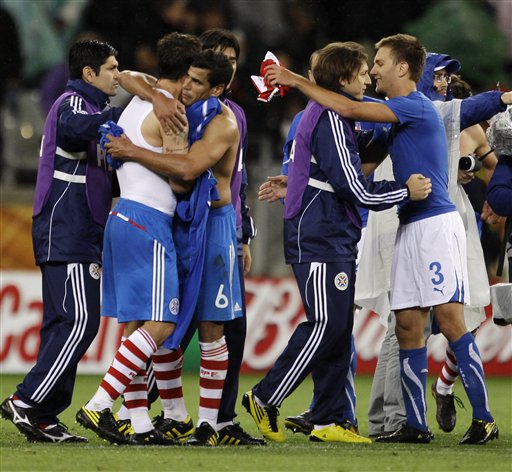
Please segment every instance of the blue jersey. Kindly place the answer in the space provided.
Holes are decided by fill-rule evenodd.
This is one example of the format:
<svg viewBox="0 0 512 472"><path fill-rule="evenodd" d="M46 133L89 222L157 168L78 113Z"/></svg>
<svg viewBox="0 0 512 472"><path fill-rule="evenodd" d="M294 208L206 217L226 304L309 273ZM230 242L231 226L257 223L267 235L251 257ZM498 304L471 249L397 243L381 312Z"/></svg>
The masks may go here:
<svg viewBox="0 0 512 472"><path fill-rule="evenodd" d="M388 148L393 164L393 172L396 180L404 185L412 173L419 173L431 179L432 185L432 192L427 199L420 201L406 201L399 206L399 219L402 224L457 210L450 199L448 192L448 151L445 130L441 117L430 100L420 92L415 91L406 96L395 97L385 102L398 119L399 123L392 126L391 134Z"/></svg>
<svg viewBox="0 0 512 472"><path fill-rule="evenodd" d="M288 169L292 147L298 125L303 114L304 110L299 111L293 119L288 132L283 148L283 154L282 169L281 171L282 175L288 175Z"/></svg>
<svg viewBox="0 0 512 472"><path fill-rule="evenodd" d="M500 215L505 216L512 217L512 156L500 155L498 159L498 164L488 185L486 198L493 211Z"/></svg>

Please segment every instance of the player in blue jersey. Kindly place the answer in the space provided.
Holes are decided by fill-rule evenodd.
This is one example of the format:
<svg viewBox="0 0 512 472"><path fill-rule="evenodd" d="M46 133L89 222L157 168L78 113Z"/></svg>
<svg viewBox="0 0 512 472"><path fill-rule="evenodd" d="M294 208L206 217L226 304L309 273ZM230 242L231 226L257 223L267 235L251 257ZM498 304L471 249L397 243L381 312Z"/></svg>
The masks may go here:
<svg viewBox="0 0 512 472"><path fill-rule="evenodd" d="M430 180L420 175L411 176L404 185L393 182L368 182L362 174L353 121L344 119L331 110L311 101L306 108L298 126L289 166L288 186L285 203L285 261L291 264L301 293L307 320L296 328L286 348L262 381L244 395L242 403L266 438L281 442L285 440L285 435L277 420L279 406L297 387L310 372L313 376L315 401L310 419L314 426L309 440L357 443L367 443L371 441L342 427L344 383L339 380L346 378L350 360L354 294L356 245L360 237L361 222L357 209L357 204L380 210L405 200L426 198L430 192ZM361 100L367 86L370 82L364 49L358 43L333 43L319 51L314 73L316 82L333 91L335 95L344 95L355 101Z"/></svg>
<svg viewBox="0 0 512 472"><path fill-rule="evenodd" d="M464 323L463 306L467 284L465 237L462 221L448 195L448 151L442 121L433 104L422 94L416 91L416 84L420 77L425 60L426 52L417 39L408 35L400 34L383 39L376 45L377 51L371 73L376 79L377 92L387 95L390 99L382 104L353 102L316 86L302 77L275 66L269 66L267 77L272 83L294 86L321 103L328 104L343 115L353 119L394 123L388 148L392 158L395 177L400 181L412 170L423 173L432 179L432 196L424 201L401 204L399 210L400 225L397 236L392 271L391 308L395 310L397 322L396 332L400 347L401 380L407 415L407 424L394 434L377 439L382 442L431 442L432 435L426 423L425 393L427 372L426 349L423 335L425 322L431 307L440 330L447 338L458 362L460 375L473 408L473 421L460 444L483 444L498 436L498 429L489 409L487 392L482 365L476 344ZM506 105L512 98L504 94L500 100Z"/></svg>
<svg viewBox="0 0 512 472"><path fill-rule="evenodd" d="M493 170L495 164L482 130L478 123L489 118L503 108L500 100L503 94L499 92L487 92L462 100L444 100L450 98L452 90L448 86L446 74L458 70L460 66L458 61L445 54L428 53L425 66L417 88L433 101L443 120L449 151L449 173L448 185L450 196L454 202L463 220L467 235L467 256L469 276L469 290L471 297L471 306L465 305L464 310L466 326L470 332L476 329L485 317L483 307L489 304L489 288L487 274L473 210L461 185L461 178L466 179L469 174L459 169L460 156L475 153L482 155L488 154L483 163ZM399 350L395 334L395 325L394 314L389 317L388 329L382 345L374 378L368 415L370 435L377 436L398 430L406 421L406 414L402 393L394 387L400 375ZM443 431L452 431L455 425L455 412L454 397L448 384L452 384L458 374L453 373L457 370L455 357L449 353L449 373L447 366L443 366L443 382L437 381L437 390L432 386L432 391L435 396L437 409L436 419ZM386 215L386 223L382 222L383 215L373 214L371 218L370 228L373 237L377 237L374 232L375 226L381 228L378 237L387 240L396 234L397 220L392 229L389 223L394 220L393 215ZM387 295L387 284L382 284L383 277L381 273L373 271L367 273L363 283L367 282L366 296L369 292L375 301L379 295ZM390 260L394 249L390 246L384 249L381 243L378 255L387 254L382 260ZM427 338L431 333L431 327L427 326L425 332ZM390 309L385 309L381 315L387 318ZM382 224L389 228L389 232L382 232ZM465 135L471 131L470 139ZM365 253L363 258L372 256ZM478 131L483 135L480 139Z"/></svg>
<svg viewBox="0 0 512 472"><path fill-rule="evenodd" d="M95 41L80 41L72 46L69 53L69 67L70 77L64 93L56 100L49 113L45 124L36 184L32 235L36 262L42 273L43 320L40 332L40 344L37 362L18 387L15 393L1 404L2 417L12 421L31 442L87 442L86 438L72 434L59 422L58 415L68 407L71 402L78 363L95 337L100 323L100 274L103 231L112 199L111 173L98 146L99 135L98 127L107 120L117 121L122 111L118 108L106 108L110 97L116 94L118 86L118 72L117 51L107 43Z"/></svg>

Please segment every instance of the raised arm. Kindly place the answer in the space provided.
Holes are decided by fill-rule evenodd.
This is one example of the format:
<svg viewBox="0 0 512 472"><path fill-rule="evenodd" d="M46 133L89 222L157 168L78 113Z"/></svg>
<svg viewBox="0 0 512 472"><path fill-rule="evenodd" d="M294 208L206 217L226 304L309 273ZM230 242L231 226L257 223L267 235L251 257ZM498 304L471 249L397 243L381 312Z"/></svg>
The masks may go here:
<svg viewBox="0 0 512 472"><path fill-rule="evenodd" d="M334 92L323 88L315 84L304 77L289 70L283 67L272 64L267 67L265 77L272 85L279 84L296 88L304 94L318 103L333 110L344 117L356 120L380 122L398 123L398 119L395 115L385 104L354 101Z"/></svg>
<svg viewBox="0 0 512 472"><path fill-rule="evenodd" d="M132 94L137 96L143 100L150 101L153 105L153 109L155 114L161 123L165 132L176 134L184 130L187 124L184 105L178 100L169 98L156 88L157 82L156 78L147 74L131 71L124 71L119 74L119 82L123 88Z"/></svg>

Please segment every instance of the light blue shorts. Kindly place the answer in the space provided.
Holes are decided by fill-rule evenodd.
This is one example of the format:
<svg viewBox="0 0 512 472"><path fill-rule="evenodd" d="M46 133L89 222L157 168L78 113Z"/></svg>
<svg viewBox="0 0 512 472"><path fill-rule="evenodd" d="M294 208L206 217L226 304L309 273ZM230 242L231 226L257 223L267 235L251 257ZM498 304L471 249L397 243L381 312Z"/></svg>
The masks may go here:
<svg viewBox="0 0 512 472"><path fill-rule="evenodd" d="M177 271L176 254L171 231L172 217L145 205L122 198L110 213L105 230L103 260L102 293L102 315L116 317L120 323L131 321L147 321L176 322L179 314L179 283Z"/></svg>
<svg viewBox="0 0 512 472"><path fill-rule="evenodd" d="M206 252L200 292L195 315L197 321L223 322L231 320L242 316L242 302L237 259L237 244L235 222L235 213L231 204L220 208L210 210L207 223L206 236Z"/></svg>

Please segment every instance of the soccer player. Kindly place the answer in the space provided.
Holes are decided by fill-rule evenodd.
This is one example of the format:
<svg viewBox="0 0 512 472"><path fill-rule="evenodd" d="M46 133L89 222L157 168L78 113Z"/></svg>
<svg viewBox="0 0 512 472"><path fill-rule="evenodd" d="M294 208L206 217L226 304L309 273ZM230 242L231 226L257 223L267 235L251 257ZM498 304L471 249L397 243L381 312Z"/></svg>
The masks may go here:
<svg viewBox="0 0 512 472"><path fill-rule="evenodd" d="M415 89L425 61L426 52L415 37L399 34L381 40L376 46L377 50L371 74L376 78L376 91L390 98L383 104L353 102L331 92L323 91L302 77L275 66L269 68L268 78L274 83L294 86L321 103L328 103L344 116L369 121L381 121L393 123L389 148L396 179L402 181L411 171L422 172L432 179L432 197L420 202L408 202L400 206L399 213L400 222L395 248L392 272L391 307L396 313L396 333L399 343L402 387L407 415L407 424L393 434L377 439L381 442L431 442L432 436L426 422L425 392L427 375L424 325L431 307L440 330L447 338L456 357L465 388L473 408L473 421L460 444L485 443L498 436L498 429L489 409L487 393L482 365L476 344L464 324L463 305L467 278L465 236L462 221L448 195L448 150L442 122L432 103ZM504 94L500 100L512 100Z"/></svg>
<svg viewBox="0 0 512 472"><path fill-rule="evenodd" d="M125 162L117 171L122 196L110 214L105 233L103 294L103 315L117 317L118 322L125 324L124 339L96 393L88 403L79 410L76 420L106 440L116 443L169 445L176 442L154 428L148 413L147 391L145 365L174 330L180 312L179 289L176 254L172 234L172 224L176 206L176 197L171 186L181 191L184 185L178 181L169 183L168 178L136 162ZM185 153L188 146L187 135L166 134L153 111L151 103L134 97L121 116L119 124L130 138L145 148L160 152L167 148ZM163 37L158 43L159 73L158 88L168 96L179 96L189 67L200 48L196 37L173 33ZM128 438L119 432L111 411L114 401L124 393L134 434Z"/></svg>
<svg viewBox="0 0 512 472"><path fill-rule="evenodd" d="M217 423L220 444L231 445L260 445L264 442L247 434L235 420L237 415L235 410L238 393L239 375L242 362L247 328L246 311L245 286L244 276L249 273L251 266L251 254L249 242L257 233L246 202L247 175L245 165L248 142L246 117L243 109L235 102L227 97L232 82L237 70L237 64L240 54L240 46L237 38L232 32L222 29L210 29L198 36L204 50L210 49L223 54L228 58L233 68L232 78L221 97L223 103L231 109L235 116L240 134L240 142L231 180L231 193L232 203L235 208L238 246L237 251L240 282L242 297L242 316L224 324L224 332L229 353L228 366Z"/></svg>
<svg viewBox="0 0 512 472"><path fill-rule="evenodd" d="M477 123L489 118L503 108L500 101L502 92L486 92L464 100L445 100L453 94L447 83L446 73L457 71L460 66L458 61L445 54L428 53L422 75L418 84L418 90L431 99L442 117L449 146L448 172L449 192L464 223L468 243L467 258L469 271L469 292L471 296L471 306L464 305L465 326L473 333L485 317L483 307L489 303L489 289L486 269L473 210L461 184L470 174L459 169L460 156L473 152L483 155L490 149L485 142L485 135ZM396 389L396 382L400 377L399 349L395 334L395 314L390 314L388 330L384 339L374 377L368 414L370 436L378 436L398 430L406 421L406 413L402 393ZM436 418L441 429L447 432L453 430L455 423L455 397L445 384L450 376L450 383L455 380L456 360L452 352L447 361L450 366L450 374L444 374L449 367L443 366L443 387L431 387L436 400ZM394 223L394 215L371 214L370 219L370 241L376 237L387 242L395 235L398 222ZM375 287L383 286L382 282L387 276L373 269L358 279L359 288L366 283L366 294L373 292L373 298L379 297ZM379 245L379 256L385 261L391 260L393 251L392 246L384 247L382 241ZM483 163L490 169L494 168L493 156L489 155ZM474 140L479 130L483 133L484 142ZM427 340L432 331L428 322L424 333ZM362 256L367 262L372 257L371 252ZM468 131L472 132L470 141L465 135ZM390 274L390 266L382 272ZM379 235L375 234L375 227L379 227ZM383 310L384 317L390 311Z"/></svg>
<svg viewBox="0 0 512 472"><path fill-rule="evenodd" d="M213 117L204 130L202 138L194 143L187 154L164 153L160 154L138 147L125 137L113 138L107 147L114 157L135 161L161 174L189 182L211 169L217 181L219 200L212 202L206 228L207 242L203 274L195 289L200 290L196 314L199 325L199 338L201 351L200 378L200 400L198 426L187 442L191 445L216 446L220 438L216 430L218 413L228 362L228 352L223 331L224 323L241 316L241 298L238 269L235 259L236 238L235 211L231 201L230 184L239 146L239 132L235 116L226 105L214 100L218 104L220 112ZM184 104L189 107L197 105L201 101L222 95L232 76L233 70L229 60L222 54L210 50L202 52L189 69L188 77L183 87L182 98ZM155 373L158 368L154 357Z"/></svg>
<svg viewBox="0 0 512 472"><path fill-rule="evenodd" d="M377 209L384 209L404 200L426 198L430 192L430 180L420 175L411 176L406 183L386 182L368 182L363 175L354 133L355 122L341 117L333 111L310 100L298 125L289 166L288 185L285 203L285 260L292 265L302 298L307 319L296 328L286 348L264 378L251 390L244 395L242 403L266 438L281 442L285 440L285 435L277 420L278 408L310 372L313 376L315 401L311 414L311 421L314 425L309 440L357 443L368 443L372 441L343 428L343 388L350 362L354 293L356 244L360 236L361 223L356 205ZM316 83L351 101L359 103L370 80L368 73L367 55L358 43L332 43L320 50L313 73Z"/></svg>
<svg viewBox="0 0 512 472"><path fill-rule="evenodd" d="M57 417L71 402L78 363L92 342L98 330L100 319L100 274L103 233L112 199L111 171L106 164L103 153L98 153L99 126L107 120L117 121L122 111L118 108L106 108L110 97L117 93L118 73L117 51L107 43L96 41L81 41L74 44L69 51L69 80L64 93L54 103L46 119L39 162L35 194L32 233L36 264L40 266L42 276L43 314L37 362L14 393L1 404L2 417L12 421L28 440L38 442L87 442L86 438L70 433Z"/></svg>

